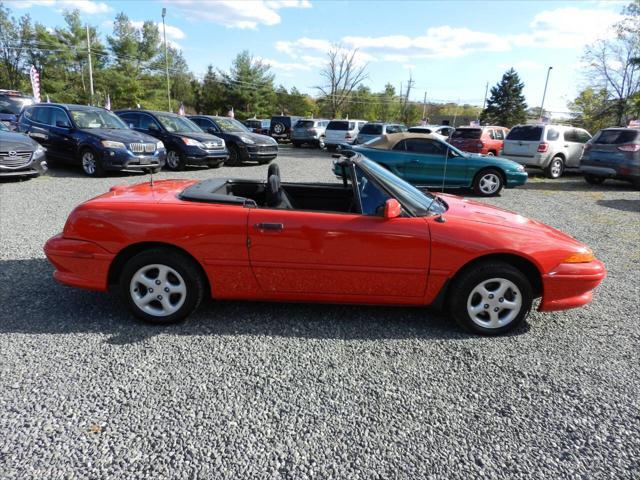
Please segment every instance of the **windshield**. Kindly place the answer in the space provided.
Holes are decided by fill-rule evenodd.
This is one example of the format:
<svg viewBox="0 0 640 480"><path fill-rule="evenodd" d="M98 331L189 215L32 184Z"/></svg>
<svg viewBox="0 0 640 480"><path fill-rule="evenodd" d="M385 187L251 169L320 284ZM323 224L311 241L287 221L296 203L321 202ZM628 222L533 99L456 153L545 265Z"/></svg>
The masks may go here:
<svg viewBox="0 0 640 480"><path fill-rule="evenodd" d="M609 130L601 130L595 137L592 142L596 144L620 144L633 142L639 136L640 130L622 129L611 129Z"/></svg>
<svg viewBox="0 0 640 480"><path fill-rule="evenodd" d="M94 109L96 110L71 110L70 113L73 120L77 127L81 129L126 129L128 128L121 119L114 114L104 110Z"/></svg>
<svg viewBox="0 0 640 480"><path fill-rule="evenodd" d="M248 130L246 127L236 120L231 118L216 118L215 122L220 129L225 132L247 132Z"/></svg>
<svg viewBox="0 0 640 480"><path fill-rule="evenodd" d="M165 129L170 132L199 133L204 132L196 124L189 120L183 117L158 113L157 112L156 117L160 122Z"/></svg>
<svg viewBox="0 0 640 480"><path fill-rule="evenodd" d="M482 131L481 129L472 129L466 128L464 129L456 129L452 135L452 139L478 139L481 137Z"/></svg>
<svg viewBox="0 0 640 480"><path fill-rule="evenodd" d="M437 214L444 213L446 210L444 203L440 202L435 196L425 191L421 191L398 177L385 168L365 157L361 157L363 160L356 165L356 169L361 167L366 171L373 175L388 191L404 205L411 209L412 213L418 216L425 216L431 214Z"/></svg>
<svg viewBox="0 0 640 480"><path fill-rule="evenodd" d="M28 97L22 97L1 95L0 98L0 113L4 114L8 114L19 115L23 107L33 104L33 100Z"/></svg>
<svg viewBox="0 0 640 480"><path fill-rule="evenodd" d="M9 128L2 122L0 122L0 131L9 131Z"/></svg>

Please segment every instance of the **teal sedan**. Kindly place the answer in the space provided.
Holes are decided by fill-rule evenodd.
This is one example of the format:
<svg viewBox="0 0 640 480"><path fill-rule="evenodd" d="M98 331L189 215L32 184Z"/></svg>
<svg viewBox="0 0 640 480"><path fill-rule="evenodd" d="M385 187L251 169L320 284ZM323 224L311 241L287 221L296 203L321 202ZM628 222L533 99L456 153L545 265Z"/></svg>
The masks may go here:
<svg viewBox="0 0 640 480"><path fill-rule="evenodd" d="M510 160L493 156L485 156L464 152L452 146L434 135L411 133L397 133L384 135L361 145L342 145L343 151L353 151L367 157L383 166L398 176L415 185L427 187L452 188L471 188L480 196L495 196L504 188L511 188L525 184L528 176L523 166Z"/></svg>

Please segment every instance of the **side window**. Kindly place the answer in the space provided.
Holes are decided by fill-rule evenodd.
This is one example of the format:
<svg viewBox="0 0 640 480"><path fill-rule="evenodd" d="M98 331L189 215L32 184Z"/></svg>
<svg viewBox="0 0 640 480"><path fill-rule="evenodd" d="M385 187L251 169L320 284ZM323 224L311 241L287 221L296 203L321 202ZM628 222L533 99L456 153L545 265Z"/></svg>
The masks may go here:
<svg viewBox="0 0 640 480"><path fill-rule="evenodd" d="M432 140L424 139L407 139L406 142L406 148L408 152L411 152L423 154L444 155L445 151L443 145L438 142Z"/></svg>
<svg viewBox="0 0 640 480"><path fill-rule="evenodd" d="M35 107L33 114L33 121L46 125L50 125L50 117L51 109L49 108Z"/></svg>
<svg viewBox="0 0 640 480"><path fill-rule="evenodd" d="M559 131L555 129L551 128L550 127L547 131L546 140L549 141L553 141L558 140L559 136Z"/></svg>
<svg viewBox="0 0 640 480"><path fill-rule="evenodd" d="M71 123L66 113L62 110L58 108L52 108L51 116L51 120L50 124L53 126L59 127L65 126L70 127Z"/></svg>
<svg viewBox="0 0 640 480"><path fill-rule="evenodd" d="M149 115L145 114L139 114L139 128L142 129L146 130L150 130L150 125L155 125L156 129L160 131L160 128L156 121Z"/></svg>
<svg viewBox="0 0 640 480"><path fill-rule="evenodd" d="M357 186L360 197L363 215L380 215L385 202L391 197L378 187L373 181L368 179L360 168L356 168L356 176Z"/></svg>
<svg viewBox="0 0 640 480"><path fill-rule="evenodd" d="M577 140L574 129L568 129L564 131L564 141L569 142L577 142Z"/></svg>
<svg viewBox="0 0 640 480"><path fill-rule="evenodd" d="M127 113L119 115L121 116L119 117L126 123L129 128L139 128L139 117L137 114L133 113Z"/></svg>
<svg viewBox="0 0 640 480"><path fill-rule="evenodd" d="M591 138L591 137L587 131L583 130L576 130L577 137L577 141L584 144L588 142Z"/></svg>
<svg viewBox="0 0 640 480"><path fill-rule="evenodd" d="M393 147L394 152L395 151L405 151L407 150L406 145L407 141L405 140L403 140L399 142Z"/></svg>
<svg viewBox="0 0 640 480"><path fill-rule="evenodd" d="M354 122L348 122L348 130L351 131L355 129L356 127L356 123Z"/></svg>
<svg viewBox="0 0 640 480"><path fill-rule="evenodd" d="M495 133L493 129L488 129L487 132L490 139L495 140L496 138L496 137Z"/></svg>
<svg viewBox="0 0 640 480"><path fill-rule="evenodd" d="M494 139L497 140L504 140L504 133L502 129L497 129L493 131L494 133Z"/></svg>

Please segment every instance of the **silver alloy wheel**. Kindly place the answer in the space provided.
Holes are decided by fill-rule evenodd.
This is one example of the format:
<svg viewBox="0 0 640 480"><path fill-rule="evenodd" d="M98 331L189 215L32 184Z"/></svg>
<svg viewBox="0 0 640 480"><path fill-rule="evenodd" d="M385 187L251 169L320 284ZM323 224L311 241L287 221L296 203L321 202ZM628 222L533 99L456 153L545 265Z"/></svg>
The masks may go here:
<svg viewBox="0 0 640 480"><path fill-rule="evenodd" d="M562 160L557 158L552 160L552 163L550 169L551 174L552 178L559 178L562 172Z"/></svg>
<svg viewBox="0 0 640 480"><path fill-rule="evenodd" d="M179 165L179 157L178 155L175 151L171 150L167 153L166 164L172 169L177 169Z"/></svg>
<svg viewBox="0 0 640 480"><path fill-rule="evenodd" d="M141 268L132 276L130 284L130 295L136 306L146 313L158 317L166 317L178 311L185 302L187 291L184 279L176 270L168 266L160 264L151 264Z"/></svg>
<svg viewBox="0 0 640 480"><path fill-rule="evenodd" d="M93 152L89 151L85 151L82 156L82 165L84 172L88 175L94 175L96 172L96 160Z"/></svg>
<svg viewBox="0 0 640 480"><path fill-rule="evenodd" d="M493 329L502 327L514 321L520 312L522 305L522 295L519 289L512 281L502 278L493 278L481 281L470 293L467 300L467 311L471 320L477 325L484 328Z"/></svg>
<svg viewBox="0 0 640 480"><path fill-rule="evenodd" d="M318 145L320 149L323 149L325 146L325 141L323 136L320 136L318 141Z"/></svg>
<svg viewBox="0 0 640 480"><path fill-rule="evenodd" d="M501 179L498 174L492 173L486 173L480 178L479 183L479 187L482 193L486 195L490 195L497 192L500 187L501 183Z"/></svg>

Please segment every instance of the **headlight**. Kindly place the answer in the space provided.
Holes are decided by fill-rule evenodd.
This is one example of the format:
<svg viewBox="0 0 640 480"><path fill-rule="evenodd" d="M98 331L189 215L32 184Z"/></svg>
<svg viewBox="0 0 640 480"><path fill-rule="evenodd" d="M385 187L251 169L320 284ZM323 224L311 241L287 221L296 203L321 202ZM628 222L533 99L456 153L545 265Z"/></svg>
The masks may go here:
<svg viewBox="0 0 640 480"><path fill-rule="evenodd" d="M522 172L526 171L525 170L525 167L523 165L519 165L517 168L517 171Z"/></svg>
<svg viewBox="0 0 640 480"><path fill-rule="evenodd" d="M41 145L38 145L38 146L34 152L33 155L34 158L36 158L40 157L44 155L46 151Z"/></svg>
<svg viewBox="0 0 640 480"><path fill-rule="evenodd" d="M125 143L120 142L107 140L103 140L102 142L101 140L101 145L106 148L118 149L122 149L126 148L124 144Z"/></svg>
<svg viewBox="0 0 640 480"><path fill-rule="evenodd" d="M240 136L240 138L244 143L249 144L255 144L255 141L249 137L247 136Z"/></svg>
<svg viewBox="0 0 640 480"><path fill-rule="evenodd" d="M200 142L194 139L186 137L181 137L182 140L186 145L200 147L200 148L204 148L204 145Z"/></svg>
<svg viewBox="0 0 640 480"><path fill-rule="evenodd" d="M224 148L226 145L224 140L223 139L219 140L221 141L221 146Z"/></svg>
<svg viewBox="0 0 640 480"><path fill-rule="evenodd" d="M272 144L276 145L279 143L272 137L268 137Z"/></svg>
<svg viewBox="0 0 640 480"><path fill-rule="evenodd" d="M162 141L158 141L156 145L156 149L163 149L164 147L164 145Z"/></svg>

